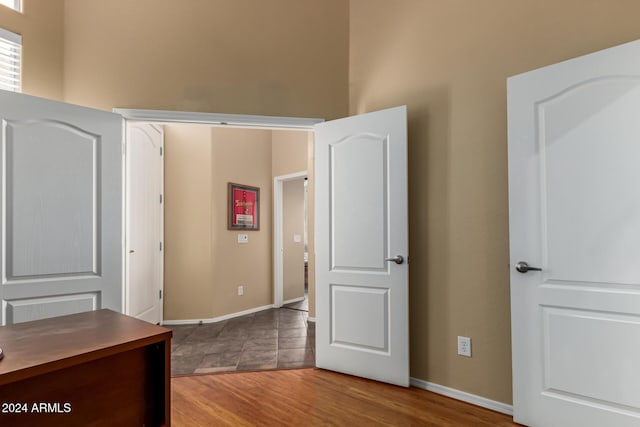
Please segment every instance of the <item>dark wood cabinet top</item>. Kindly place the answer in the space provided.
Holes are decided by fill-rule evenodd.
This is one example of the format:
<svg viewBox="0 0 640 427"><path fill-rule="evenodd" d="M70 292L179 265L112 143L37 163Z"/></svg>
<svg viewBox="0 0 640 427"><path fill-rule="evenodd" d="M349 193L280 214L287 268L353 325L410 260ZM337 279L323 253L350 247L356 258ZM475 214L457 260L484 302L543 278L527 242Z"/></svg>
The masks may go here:
<svg viewBox="0 0 640 427"><path fill-rule="evenodd" d="M112 355L118 353L164 341L168 345L172 334L171 330L155 325L109 310L99 310L0 327L0 347L4 352L4 357L0 362L0 385L6 384Z"/></svg>

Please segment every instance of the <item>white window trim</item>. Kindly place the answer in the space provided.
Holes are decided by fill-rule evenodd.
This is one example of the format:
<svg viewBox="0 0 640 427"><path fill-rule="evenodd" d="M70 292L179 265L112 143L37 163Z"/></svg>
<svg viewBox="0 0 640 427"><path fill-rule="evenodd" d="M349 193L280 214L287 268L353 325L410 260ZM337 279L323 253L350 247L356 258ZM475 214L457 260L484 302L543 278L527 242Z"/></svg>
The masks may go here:
<svg viewBox="0 0 640 427"><path fill-rule="evenodd" d="M22 12L22 0L14 0L13 2L13 6L4 3L0 3L0 5L7 7L14 10L18 12Z"/></svg>

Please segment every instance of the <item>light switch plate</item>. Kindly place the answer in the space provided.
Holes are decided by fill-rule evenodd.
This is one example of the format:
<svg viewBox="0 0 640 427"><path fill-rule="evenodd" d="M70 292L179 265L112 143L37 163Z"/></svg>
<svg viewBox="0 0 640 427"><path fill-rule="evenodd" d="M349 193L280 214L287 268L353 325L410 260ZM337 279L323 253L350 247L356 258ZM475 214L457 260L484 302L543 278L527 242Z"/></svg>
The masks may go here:
<svg viewBox="0 0 640 427"><path fill-rule="evenodd" d="M248 234L238 234L237 237L237 241L239 244L243 244L248 243L249 239L248 238Z"/></svg>
<svg viewBox="0 0 640 427"><path fill-rule="evenodd" d="M302 239L300 234L295 234L294 233L293 238L294 243L299 243L303 240Z"/></svg>

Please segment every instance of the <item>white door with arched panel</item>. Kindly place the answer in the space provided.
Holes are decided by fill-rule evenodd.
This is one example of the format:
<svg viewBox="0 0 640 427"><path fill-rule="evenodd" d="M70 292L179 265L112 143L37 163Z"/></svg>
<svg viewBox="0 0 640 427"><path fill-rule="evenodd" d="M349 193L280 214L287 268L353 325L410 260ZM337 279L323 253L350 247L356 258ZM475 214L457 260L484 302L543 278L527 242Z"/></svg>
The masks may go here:
<svg viewBox="0 0 640 427"><path fill-rule="evenodd" d="M126 313L134 317L153 323L162 322L163 296L163 205L163 147L164 135L161 126L139 122L128 122L127 126L126 151L127 189L126 228L127 243L126 254L127 263L126 300Z"/></svg>
<svg viewBox="0 0 640 427"><path fill-rule="evenodd" d="M640 40L513 77L508 80L509 186L510 252L514 420L532 426L631 427L640 424L640 244Z"/></svg>
<svg viewBox="0 0 640 427"><path fill-rule="evenodd" d="M122 249L123 245L122 198L123 172L122 117L115 114L0 90L0 117L2 128L0 135L0 201L1 205L0 250L0 297L3 325L103 308L122 311Z"/></svg>
<svg viewBox="0 0 640 427"><path fill-rule="evenodd" d="M402 106L318 124L315 134L316 316L316 366L328 369L404 386L409 386L408 275L407 163L406 107Z"/></svg>

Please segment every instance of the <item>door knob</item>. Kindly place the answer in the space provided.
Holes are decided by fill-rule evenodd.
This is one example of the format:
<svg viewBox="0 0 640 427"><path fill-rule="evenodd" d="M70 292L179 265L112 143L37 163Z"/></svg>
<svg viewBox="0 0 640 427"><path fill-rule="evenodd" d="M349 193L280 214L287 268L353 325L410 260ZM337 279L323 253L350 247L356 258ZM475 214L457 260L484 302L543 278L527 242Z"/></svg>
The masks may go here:
<svg viewBox="0 0 640 427"><path fill-rule="evenodd" d="M391 258L386 258L385 261L391 261L396 263L397 264L403 264L404 260L403 256L399 255L396 256Z"/></svg>
<svg viewBox="0 0 640 427"><path fill-rule="evenodd" d="M540 268L534 267L530 267L527 262L521 261L515 264L515 270L521 273L526 273L529 271L542 271L542 269Z"/></svg>

